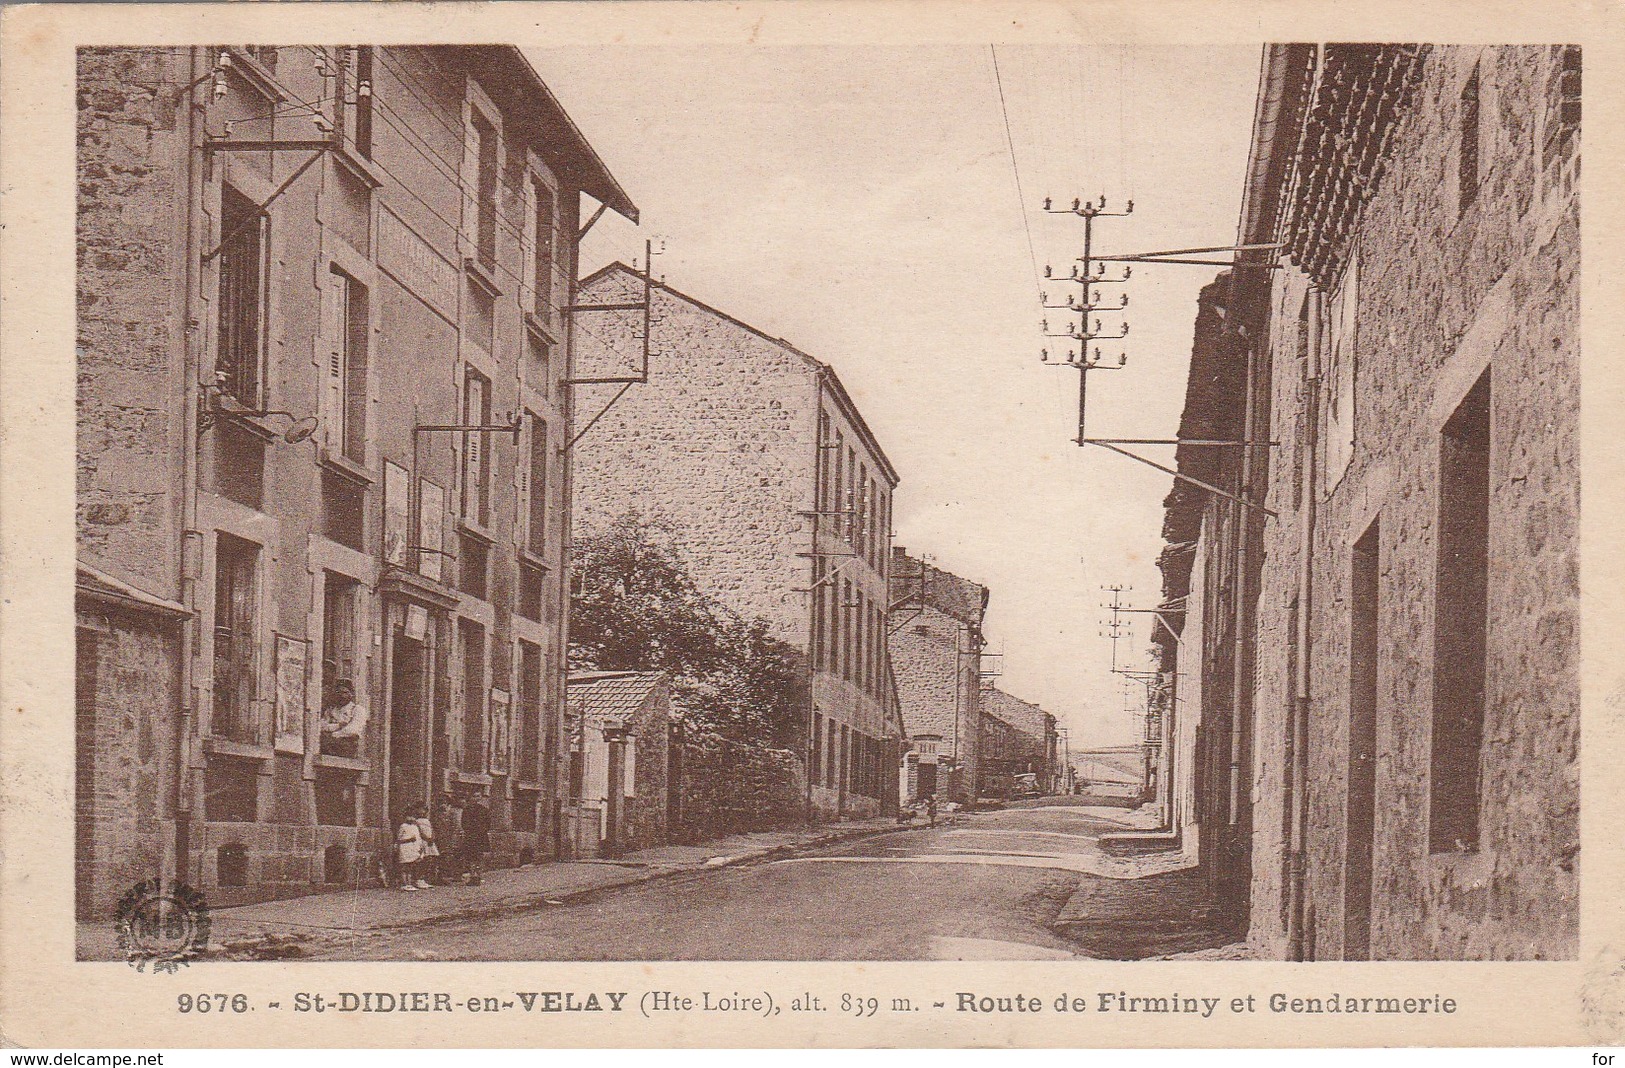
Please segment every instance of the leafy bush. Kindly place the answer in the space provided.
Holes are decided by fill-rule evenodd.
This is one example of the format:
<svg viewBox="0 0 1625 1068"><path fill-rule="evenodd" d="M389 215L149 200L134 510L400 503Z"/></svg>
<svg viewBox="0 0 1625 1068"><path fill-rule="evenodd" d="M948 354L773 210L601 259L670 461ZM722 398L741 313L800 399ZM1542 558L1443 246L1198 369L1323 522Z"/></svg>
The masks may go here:
<svg viewBox="0 0 1625 1068"><path fill-rule="evenodd" d="M770 635L766 620L741 618L697 587L678 547L677 532L667 521L633 512L621 516L602 531L579 538L574 547L574 591L570 632L571 664L579 669L661 671L671 678L675 714L682 724L682 832L690 838L767 828L799 820L803 816L804 782L797 754L804 746L808 695L804 659L796 648Z"/></svg>

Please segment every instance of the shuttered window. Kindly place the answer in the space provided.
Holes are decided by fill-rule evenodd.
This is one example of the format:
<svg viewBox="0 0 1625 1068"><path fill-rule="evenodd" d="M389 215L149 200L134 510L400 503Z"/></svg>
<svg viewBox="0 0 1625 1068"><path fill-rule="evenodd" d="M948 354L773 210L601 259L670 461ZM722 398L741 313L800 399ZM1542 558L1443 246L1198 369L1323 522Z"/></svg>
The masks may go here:
<svg viewBox="0 0 1625 1068"><path fill-rule="evenodd" d="M258 204L226 185L221 196L218 313L218 343L217 364L223 390L249 409L261 409L266 220Z"/></svg>

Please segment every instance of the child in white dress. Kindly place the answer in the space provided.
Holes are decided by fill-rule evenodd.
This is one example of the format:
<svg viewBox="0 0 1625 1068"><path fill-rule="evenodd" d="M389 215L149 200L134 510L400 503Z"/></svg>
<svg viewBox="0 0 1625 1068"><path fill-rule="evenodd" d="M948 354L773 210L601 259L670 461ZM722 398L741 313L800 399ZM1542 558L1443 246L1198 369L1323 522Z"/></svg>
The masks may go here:
<svg viewBox="0 0 1625 1068"><path fill-rule="evenodd" d="M397 864L400 874L401 884L399 888L404 891L415 891L419 889L417 874L418 864L423 855L425 845L417 821L409 814L400 821L396 836Z"/></svg>

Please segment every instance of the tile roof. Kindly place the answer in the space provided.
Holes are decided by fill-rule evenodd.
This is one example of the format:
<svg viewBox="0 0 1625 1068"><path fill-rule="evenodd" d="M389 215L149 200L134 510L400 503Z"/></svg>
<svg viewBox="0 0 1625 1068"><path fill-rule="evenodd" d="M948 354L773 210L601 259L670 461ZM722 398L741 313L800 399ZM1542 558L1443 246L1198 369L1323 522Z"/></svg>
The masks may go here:
<svg viewBox="0 0 1625 1068"><path fill-rule="evenodd" d="M585 671L570 673L567 686L567 712L594 721L615 719L632 720L644 706L653 692L665 683L665 675L655 672L610 671Z"/></svg>

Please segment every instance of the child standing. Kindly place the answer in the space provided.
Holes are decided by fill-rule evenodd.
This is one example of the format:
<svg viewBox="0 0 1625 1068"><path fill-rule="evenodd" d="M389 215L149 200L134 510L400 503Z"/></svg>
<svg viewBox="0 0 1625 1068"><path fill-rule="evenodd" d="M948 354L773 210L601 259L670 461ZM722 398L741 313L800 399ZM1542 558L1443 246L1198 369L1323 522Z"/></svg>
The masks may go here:
<svg viewBox="0 0 1625 1068"><path fill-rule="evenodd" d="M401 882L400 889L404 891L415 891L419 889L417 877L418 863L422 856L424 843L417 822L409 812L400 822L396 836L397 861Z"/></svg>
<svg viewBox="0 0 1625 1068"><path fill-rule="evenodd" d="M415 821L422 843L422 851L420 856L418 876L414 884L419 889L429 889L431 885L430 878L438 879L438 870L440 851L436 843L435 832L426 807L419 807L416 811Z"/></svg>

